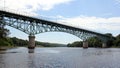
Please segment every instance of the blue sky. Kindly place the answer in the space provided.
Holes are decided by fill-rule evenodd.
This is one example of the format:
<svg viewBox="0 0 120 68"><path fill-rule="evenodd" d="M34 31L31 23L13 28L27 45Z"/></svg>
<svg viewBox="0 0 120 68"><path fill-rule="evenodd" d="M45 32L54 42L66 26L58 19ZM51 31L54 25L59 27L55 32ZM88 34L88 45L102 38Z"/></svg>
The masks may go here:
<svg viewBox="0 0 120 68"><path fill-rule="evenodd" d="M102 33L111 33L115 36L119 34L120 34L120 0L0 0L0 6L3 7L11 9L18 10L23 13L24 12L31 13L31 15L33 15L37 17L39 17L41 16L49 18L53 20L53 19L59 23L68 25L80 28L88 29L94 31ZM82 40L73 35L65 33L59 32L46 32L48 33L43 33L36 35L36 40L46 42L61 43L65 44L70 43L75 41L79 41ZM11 33L10 36L15 37L13 36L23 39L28 39L28 35L22 32L11 27L8 27L7 25L8 30L9 28Z"/></svg>

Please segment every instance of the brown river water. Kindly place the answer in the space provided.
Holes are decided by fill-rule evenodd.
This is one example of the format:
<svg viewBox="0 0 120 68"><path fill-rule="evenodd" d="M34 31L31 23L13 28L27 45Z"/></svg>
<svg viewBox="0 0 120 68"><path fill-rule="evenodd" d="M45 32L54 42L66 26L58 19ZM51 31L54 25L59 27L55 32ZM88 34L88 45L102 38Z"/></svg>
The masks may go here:
<svg viewBox="0 0 120 68"><path fill-rule="evenodd" d="M10 49L5 51L1 51L0 54L0 68L120 68L120 49L118 48L90 48L86 49L80 48L72 48L62 47L46 48L37 48L35 49L35 53L28 53L28 49L23 47L18 47L20 48Z"/></svg>

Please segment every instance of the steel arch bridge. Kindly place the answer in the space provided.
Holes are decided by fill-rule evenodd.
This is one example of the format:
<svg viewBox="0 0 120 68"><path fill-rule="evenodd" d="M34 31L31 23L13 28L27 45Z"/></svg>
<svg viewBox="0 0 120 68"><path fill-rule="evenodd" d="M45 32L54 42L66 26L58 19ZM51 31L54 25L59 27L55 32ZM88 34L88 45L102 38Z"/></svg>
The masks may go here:
<svg viewBox="0 0 120 68"><path fill-rule="evenodd" d="M60 32L64 32L72 34L76 36L85 41L86 40L91 37L92 37L96 36L100 38L101 40L106 41L110 38L109 37L103 34L88 30L79 28L66 25L55 23L57 22L50 21L43 19L41 19L33 17L23 15L9 12L8 11L0 10L0 23L10 26L19 30L29 35L30 37L31 35L33 39L34 38L33 36L40 33L47 32L53 32L55 31Z"/></svg>

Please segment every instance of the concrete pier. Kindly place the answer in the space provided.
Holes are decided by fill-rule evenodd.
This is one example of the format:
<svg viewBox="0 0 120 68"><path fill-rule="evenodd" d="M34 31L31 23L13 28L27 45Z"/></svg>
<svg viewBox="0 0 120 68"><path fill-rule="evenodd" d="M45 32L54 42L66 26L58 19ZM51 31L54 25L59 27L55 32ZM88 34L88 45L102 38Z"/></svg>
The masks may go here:
<svg viewBox="0 0 120 68"><path fill-rule="evenodd" d="M102 43L102 48L106 48L107 47L107 43L105 42Z"/></svg>
<svg viewBox="0 0 120 68"><path fill-rule="evenodd" d="M88 41L83 41L83 48L88 48Z"/></svg>
<svg viewBox="0 0 120 68"><path fill-rule="evenodd" d="M29 40L28 45L29 53L34 53L35 43L35 36L29 36Z"/></svg>

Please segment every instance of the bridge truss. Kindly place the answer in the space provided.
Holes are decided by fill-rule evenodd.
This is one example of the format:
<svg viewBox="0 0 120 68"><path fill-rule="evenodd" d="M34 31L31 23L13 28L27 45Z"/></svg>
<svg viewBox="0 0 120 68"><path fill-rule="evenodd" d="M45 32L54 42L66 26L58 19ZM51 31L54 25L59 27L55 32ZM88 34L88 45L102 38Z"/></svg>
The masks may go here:
<svg viewBox="0 0 120 68"><path fill-rule="evenodd" d="M0 11L0 23L10 26L19 30L31 36L33 36L40 33L47 32L64 32L72 34L78 37L83 40L87 40L88 38L96 36L105 41L105 40L109 39L109 37L103 34L102 34L95 32L87 30L74 27L61 24L56 23L52 21L49 21L41 19L31 17L27 16L20 15L4 11Z"/></svg>

